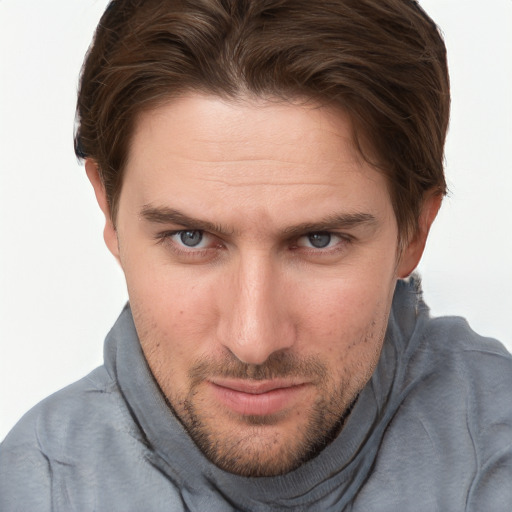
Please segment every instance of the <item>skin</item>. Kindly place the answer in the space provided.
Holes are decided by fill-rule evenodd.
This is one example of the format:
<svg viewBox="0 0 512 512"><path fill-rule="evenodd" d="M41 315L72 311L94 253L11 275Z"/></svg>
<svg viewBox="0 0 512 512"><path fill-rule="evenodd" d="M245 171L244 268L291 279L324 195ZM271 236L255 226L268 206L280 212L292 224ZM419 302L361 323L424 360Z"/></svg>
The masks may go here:
<svg viewBox="0 0 512 512"><path fill-rule="evenodd" d="M416 236L397 254L398 228L384 177L362 159L354 148L349 120L342 112L309 104L249 99L228 102L212 96L189 94L139 116L125 171L115 228L95 162L89 158L85 166L106 220L104 239L125 273L135 325L150 368L178 418L207 457L223 469L244 476L271 476L291 471L315 455L340 431L347 411L374 371L382 346L396 280L409 274L419 262L430 226L441 202L434 194L425 200Z"/></svg>

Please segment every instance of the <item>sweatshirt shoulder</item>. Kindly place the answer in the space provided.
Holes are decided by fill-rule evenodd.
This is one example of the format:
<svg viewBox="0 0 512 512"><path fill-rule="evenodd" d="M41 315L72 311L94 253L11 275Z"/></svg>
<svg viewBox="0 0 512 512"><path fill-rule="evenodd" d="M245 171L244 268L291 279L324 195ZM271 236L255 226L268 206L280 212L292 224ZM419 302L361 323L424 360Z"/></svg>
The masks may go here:
<svg viewBox="0 0 512 512"><path fill-rule="evenodd" d="M467 492L467 511L489 510L504 511L509 509L512 498L512 489L508 483L512 478L512 356L503 345L496 340L480 336L473 331L465 320L460 318L440 318L432 320L430 328L427 332L428 340L432 340L434 351L440 354L440 366L443 370L444 376L438 375L442 383L453 383L455 392L452 396L450 411L456 410L458 402L462 412L458 439L465 437L469 440L462 451L473 454L474 473L472 483Z"/></svg>
<svg viewBox="0 0 512 512"><path fill-rule="evenodd" d="M458 317L429 318L421 334L421 341L413 358L411 370L434 376L438 382L444 385L448 394L452 389L459 397L463 390L467 398L468 416L477 415L481 417L500 417L507 416L512 424L512 356L503 345L495 339L481 336L473 331L465 319Z"/></svg>
<svg viewBox="0 0 512 512"><path fill-rule="evenodd" d="M60 460L63 446L74 442L78 428L82 425L87 429L87 424L102 414L102 401L96 397L106 396L111 404L115 401L115 384L110 378L104 368L100 367L81 380L57 392L44 400L27 412L9 433L0 446L0 510L10 511L19 510L51 510L51 487L50 483L54 461Z"/></svg>
<svg viewBox="0 0 512 512"><path fill-rule="evenodd" d="M98 434L98 430L114 425L118 428L130 429L129 415L116 382L109 375L104 366L100 366L85 377L46 398L25 414L9 433L0 446L0 469L3 464L3 460L9 453L20 452L24 457L37 453L44 459L59 459L59 453L66 453L65 446L74 446L77 451L77 443L84 443Z"/></svg>
<svg viewBox="0 0 512 512"><path fill-rule="evenodd" d="M441 317L428 319L423 335L423 344L430 350L450 363L458 365L462 371L464 368L474 373L475 378L479 375L486 378L497 371L503 370L508 377L512 378L512 357L503 344L492 338L482 336L473 331L466 320L460 317Z"/></svg>
<svg viewBox="0 0 512 512"><path fill-rule="evenodd" d="M368 489L378 489L375 495L394 489L397 502L394 510L410 510L413 503L429 503L437 510L464 510L468 512L491 510L498 512L509 510L512 502L512 487L508 484L512 479L512 357L498 341L475 334L463 318L432 318L420 312L419 318L395 377L394 414L386 426Z"/></svg>

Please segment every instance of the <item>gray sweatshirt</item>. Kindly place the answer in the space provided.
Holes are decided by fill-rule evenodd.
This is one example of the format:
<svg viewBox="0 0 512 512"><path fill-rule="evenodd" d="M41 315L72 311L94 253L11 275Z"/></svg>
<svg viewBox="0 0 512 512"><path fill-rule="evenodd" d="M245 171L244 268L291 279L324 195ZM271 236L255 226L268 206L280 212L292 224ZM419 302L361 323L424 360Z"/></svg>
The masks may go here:
<svg viewBox="0 0 512 512"><path fill-rule="evenodd" d="M359 397L341 433L326 449L299 469L279 477L247 478L228 474L206 460L169 409L150 372L140 347L128 305L107 337L103 365L83 379L48 398L26 414L0 446L0 512L79 511L104 512L223 511L251 511L454 512L512 512L512 358L498 342L475 335L461 318L431 318L414 280L398 282L383 350L377 369Z"/></svg>

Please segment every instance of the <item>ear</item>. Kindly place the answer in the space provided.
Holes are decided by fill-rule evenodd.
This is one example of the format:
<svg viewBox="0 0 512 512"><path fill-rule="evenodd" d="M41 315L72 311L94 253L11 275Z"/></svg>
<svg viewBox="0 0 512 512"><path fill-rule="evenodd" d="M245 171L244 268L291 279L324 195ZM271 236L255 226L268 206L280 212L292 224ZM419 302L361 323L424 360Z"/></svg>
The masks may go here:
<svg viewBox="0 0 512 512"><path fill-rule="evenodd" d="M423 201L418 222L418 229L405 248L403 249L398 268L398 278L404 278L411 274L417 266L422 256L431 226L436 217L441 205L443 197L438 191L428 193Z"/></svg>
<svg viewBox="0 0 512 512"><path fill-rule="evenodd" d="M120 262L119 252L119 248L116 230L111 217L110 210L106 194L104 185L99 173L99 169L97 163L88 157L85 162L85 167L88 178L93 187L97 201L105 217L104 238L107 247L117 260Z"/></svg>

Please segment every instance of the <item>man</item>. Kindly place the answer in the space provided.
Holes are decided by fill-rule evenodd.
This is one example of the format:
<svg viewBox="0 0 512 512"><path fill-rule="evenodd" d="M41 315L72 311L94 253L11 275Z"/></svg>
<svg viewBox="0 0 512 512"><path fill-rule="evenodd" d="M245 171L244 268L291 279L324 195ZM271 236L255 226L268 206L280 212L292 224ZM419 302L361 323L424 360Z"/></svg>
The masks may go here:
<svg viewBox="0 0 512 512"><path fill-rule="evenodd" d="M335 0L327 2L296 0L115 1L106 9L85 62L79 94L76 145L105 216L105 242L125 272L130 301L106 340L104 365L83 380L49 398L26 415L0 448L0 510L494 510L510 510L512 465L512 360L499 343L476 336L462 319L430 319L416 277L412 277L446 189L442 163L449 108L449 91L444 44L432 20L411 0Z"/></svg>

